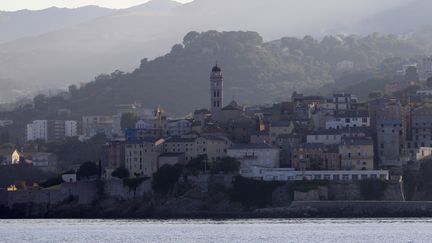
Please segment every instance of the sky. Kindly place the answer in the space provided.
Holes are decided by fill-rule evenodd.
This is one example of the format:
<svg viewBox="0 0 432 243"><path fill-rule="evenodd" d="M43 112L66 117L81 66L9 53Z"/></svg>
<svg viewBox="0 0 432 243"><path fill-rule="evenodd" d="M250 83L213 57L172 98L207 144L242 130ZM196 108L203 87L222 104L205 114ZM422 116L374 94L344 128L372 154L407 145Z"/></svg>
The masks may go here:
<svg viewBox="0 0 432 243"><path fill-rule="evenodd" d="M141 4L146 2L149 0L0 0L0 10L7 11L14 11L24 9L36 10L43 9L55 6L58 7L63 7L74 8L82 6L91 5L96 5L109 8L125 8ZM176 1L184 3L193 1L191 0L176 0Z"/></svg>

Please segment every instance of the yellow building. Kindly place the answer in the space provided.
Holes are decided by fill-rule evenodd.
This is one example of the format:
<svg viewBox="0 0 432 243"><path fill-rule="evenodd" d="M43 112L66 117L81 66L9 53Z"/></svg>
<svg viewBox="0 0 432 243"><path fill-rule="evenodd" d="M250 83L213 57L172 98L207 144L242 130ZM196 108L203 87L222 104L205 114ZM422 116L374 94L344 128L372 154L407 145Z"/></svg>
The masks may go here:
<svg viewBox="0 0 432 243"><path fill-rule="evenodd" d="M186 162L189 162L191 159L196 158L202 155L206 155L210 163L226 156L227 149L232 145L231 141L227 138L223 136L213 136L207 135L205 136L187 135L179 137L172 137L166 140L164 146L164 153L184 153L185 155Z"/></svg>
<svg viewBox="0 0 432 243"><path fill-rule="evenodd" d="M281 135L285 135L290 134L292 133L295 127L293 122L291 121L279 121L275 122L272 122L270 128L270 140L273 145L278 137Z"/></svg>
<svg viewBox="0 0 432 243"><path fill-rule="evenodd" d="M339 146L339 153L341 157L341 170L374 170L374 158L373 141L369 138L344 138Z"/></svg>

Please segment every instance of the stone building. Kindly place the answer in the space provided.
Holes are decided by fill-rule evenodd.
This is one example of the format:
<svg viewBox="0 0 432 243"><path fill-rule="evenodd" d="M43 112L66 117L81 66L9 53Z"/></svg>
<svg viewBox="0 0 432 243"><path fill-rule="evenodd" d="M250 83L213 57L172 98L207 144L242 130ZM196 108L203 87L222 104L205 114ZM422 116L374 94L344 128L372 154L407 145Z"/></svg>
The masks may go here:
<svg viewBox="0 0 432 243"><path fill-rule="evenodd" d="M337 145L332 145L305 143L307 144L301 144L296 147L292 148L292 167L298 170L339 170L341 167L341 162Z"/></svg>
<svg viewBox="0 0 432 243"><path fill-rule="evenodd" d="M140 177L152 177L153 173L157 172L158 168L159 156L163 151L163 146L164 140L159 138L153 137L146 137L138 141L128 141L125 148L125 166L129 171L131 176Z"/></svg>
<svg viewBox="0 0 432 243"><path fill-rule="evenodd" d="M221 136L215 136L207 135L203 136L189 135L190 136L172 137L168 138L165 142L164 147L164 153L184 153L186 162L189 162L192 158L197 158L204 155L208 158L209 162L212 162L220 159L226 157L227 149L232 145L230 140L228 138Z"/></svg>
<svg viewBox="0 0 432 243"><path fill-rule="evenodd" d="M118 139L119 140L112 140L107 143L105 147L106 151L106 160L105 167L106 169L111 171L111 172L118 168L125 168L125 148L126 142L127 141Z"/></svg>
<svg viewBox="0 0 432 243"><path fill-rule="evenodd" d="M372 139L368 138L362 138L356 137L358 138L346 138L342 139L342 142L339 146L339 153L341 157L341 170L374 170L374 152L373 143Z"/></svg>

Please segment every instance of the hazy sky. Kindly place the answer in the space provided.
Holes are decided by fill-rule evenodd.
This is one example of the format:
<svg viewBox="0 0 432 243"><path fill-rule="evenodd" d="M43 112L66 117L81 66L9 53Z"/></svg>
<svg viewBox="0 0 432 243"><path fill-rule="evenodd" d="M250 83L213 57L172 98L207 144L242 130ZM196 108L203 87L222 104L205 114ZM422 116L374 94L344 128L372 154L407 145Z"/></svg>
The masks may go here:
<svg viewBox="0 0 432 243"><path fill-rule="evenodd" d="M111 8L125 8L136 5L141 4L149 0L0 0L0 10L13 11L23 9L30 9L34 10L48 8L53 6L62 7L67 7L71 8L83 6L88 5L96 5ZM176 1L185 3L186 2L190 2L193 0L176 0Z"/></svg>

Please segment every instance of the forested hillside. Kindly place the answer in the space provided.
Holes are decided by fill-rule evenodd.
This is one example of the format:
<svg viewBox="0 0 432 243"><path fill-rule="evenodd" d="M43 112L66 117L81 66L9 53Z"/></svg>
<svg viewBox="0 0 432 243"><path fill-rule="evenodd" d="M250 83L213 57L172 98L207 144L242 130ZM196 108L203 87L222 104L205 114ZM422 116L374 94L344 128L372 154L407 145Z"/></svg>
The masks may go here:
<svg viewBox="0 0 432 243"><path fill-rule="evenodd" d="M340 61L351 61L354 65L353 72L374 68L387 58L394 57L406 58L422 54L422 50L410 42L399 40L394 36L374 34L364 37L350 36L346 37L336 36L329 36L320 41L308 36L301 39L295 38L284 38L266 43L257 32L221 32L211 31L202 33L191 32L185 36L183 42L174 46L169 54L152 60L144 59L136 70L130 73L115 72L98 76L95 80L80 87L70 86L70 97L56 98L55 102L46 101L41 103L51 106L71 109L78 114L111 114L116 104L139 102L146 107L163 106L170 114L181 115L190 112L194 109L208 106L209 75L211 67L217 62L222 67L225 79L226 103L234 98L244 104L257 104L287 99L294 90L301 91L305 89L318 90L322 87L331 85L342 76L342 72L335 69ZM347 86L353 84L348 82Z"/></svg>

